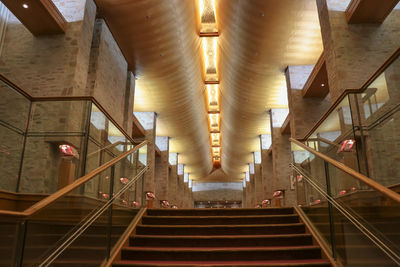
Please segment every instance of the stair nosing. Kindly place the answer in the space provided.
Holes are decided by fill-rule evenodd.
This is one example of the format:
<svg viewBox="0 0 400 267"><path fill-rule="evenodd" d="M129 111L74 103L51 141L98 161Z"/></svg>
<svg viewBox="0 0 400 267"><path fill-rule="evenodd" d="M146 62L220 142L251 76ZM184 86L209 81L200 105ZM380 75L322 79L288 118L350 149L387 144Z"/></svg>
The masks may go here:
<svg viewBox="0 0 400 267"><path fill-rule="evenodd" d="M222 239L226 238L233 239L241 239L250 238L254 239L271 238L280 238L301 237L312 237L312 234L304 233L301 233L297 234L286 234L264 235L211 235L205 235L201 236L193 235L144 235L142 234L131 236L131 238L147 238L152 239L150 238L159 239L192 239L190 238L197 239Z"/></svg>
<svg viewBox="0 0 400 267"><path fill-rule="evenodd" d="M291 250L289 251L297 250L295 251L304 250L320 250L321 248L315 245L307 245L305 246L280 246L246 247L222 247L224 248L216 247L190 247L186 248L186 247L182 248L182 247L178 248L172 247L157 247L135 246L131 246L125 247L120 251L151 251L162 252L166 251L171 252L222 252L227 251L232 252L255 251L284 251Z"/></svg>
<svg viewBox="0 0 400 267"><path fill-rule="evenodd" d="M265 218L276 218L283 217L287 218L294 217L300 217L296 214L282 214L280 215L240 215L242 216L236 215L232 216L224 215L204 216L200 215L200 216L195 215L191 216L190 215L186 216L173 216L175 215L167 216L148 215L144 215L143 218L163 218L161 219L170 218L188 219L191 218L201 219L216 218Z"/></svg>
<svg viewBox="0 0 400 267"><path fill-rule="evenodd" d="M304 226L304 223L290 223L288 224L249 224L229 225L187 225L189 224L181 225L160 225L142 224L138 224L137 227L154 228L220 228L225 227L229 228L246 227L269 227L290 226Z"/></svg>

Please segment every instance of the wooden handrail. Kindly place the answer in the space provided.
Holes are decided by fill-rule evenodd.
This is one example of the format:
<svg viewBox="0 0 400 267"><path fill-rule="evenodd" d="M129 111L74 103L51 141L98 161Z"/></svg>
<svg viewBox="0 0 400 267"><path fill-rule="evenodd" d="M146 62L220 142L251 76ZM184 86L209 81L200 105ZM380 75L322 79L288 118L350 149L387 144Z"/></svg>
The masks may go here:
<svg viewBox="0 0 400 267"><path fill-rule="evenodd" d="M370 178L362 174L335 160L307 146L301 142L293 138L289 138L289 140L299 146L308 151L321 158L325 161L333 165L342 171L350 175L356 179L366 184L377 191L378 191L387 197L399 203L400 203L400 194L399 194L376 182Z"/></svg>
<svg viewBox="0 0 400 267"><path fill-rule="evenodd" d="M58 199L64 196L95 177L102 172L120 161L132 153L136 151L148 143L146 140L130 150L125 152L119 156L100 166L89 173L76 180L72 183L68 185L47 197L36 203L22 212L8 211L4 210L0 210L0 215L20 217L29 217L51 204Z"/></svg>
<svg viewBox="0 0 400 267"><path fill-rule="evenodd" d="M384 72L386 68L390 66L393 61L395 61L400 55L400 48L398 48L384 63L360 88L356 89L348 89L343 91L343 92L330 107L321 117L317 122L310 130L301 140L303 141L309 138L312 134L326 119L336 108L340 103L348 94L355 93L360 93L364 92L373 81L380 75Z"/></svg>

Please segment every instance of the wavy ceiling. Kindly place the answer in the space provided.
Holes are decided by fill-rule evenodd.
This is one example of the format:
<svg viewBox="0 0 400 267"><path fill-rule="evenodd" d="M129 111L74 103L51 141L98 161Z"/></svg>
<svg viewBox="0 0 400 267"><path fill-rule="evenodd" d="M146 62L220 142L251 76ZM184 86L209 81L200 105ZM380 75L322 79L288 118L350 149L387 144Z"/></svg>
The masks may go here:
<svg viewBox="0 0 400 267"><path fill-rule="evenodd" d="M220 83L221 127L221 159L223 171L232 179L243 178L243 172L247 170L248 163L253 161L252 152L260 149L259 135L269 133L267 110L271 108L286 107L286 85L283 70L287 65L314 64L323 50L315 1L309 0L216 0L216 18L218 33L218 70ZM138 78L135 96L135 111L157 111L157 135L171 136L171 152L178 152L180 162L185 164L185 172L190 172L193 179L200 179L207 176L212 168L211 150L208 123L201 39L199 35L199 19L198 0L96 0L100 13L105 19L129 63L130 68Z"/></svg>

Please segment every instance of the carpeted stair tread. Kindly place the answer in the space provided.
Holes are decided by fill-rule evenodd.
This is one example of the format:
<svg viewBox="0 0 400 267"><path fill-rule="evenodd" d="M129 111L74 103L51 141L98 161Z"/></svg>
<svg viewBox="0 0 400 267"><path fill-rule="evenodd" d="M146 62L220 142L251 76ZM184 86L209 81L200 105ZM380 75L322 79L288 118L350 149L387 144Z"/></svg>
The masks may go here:
<svg viewBox="0 0 400 267"><path fill-rule="evenodd" d="M306 260L277 260L255 261L184 261L186 262L172 261L167 262L165 261L159 261L155 260L147 261L134 260L130 261L125 260L119 261L113 264L113 266L176 266L265 266L269 267L288 266L300 266L304 267L309 266L330 266L329 261L321 259L308 259Z"/></svg>
<svg viewBox="0 0 400 267"><path fill-rule="evenodd" d="M294 214L294 208L279 208L245 209L214 209L208 209L150 209L147 212L148 215L153 216L199 216L203 215L208 216L217 216L238 215L236 216L251 215L286 214Z"/></svg>
<svg viewBox="0 0 400 267"><path fill-rule="evenodd" d="M256 227L271 227L292 226L304 226L304 224L302 223L287 223L283 224L248 224L244 225L240 224L236 225L148 225L142 224L138 225L139 227L160 228L221 228L225 227L234 228L238 228L243 227L241 228Z"/></svg>
<svg viewBox="0 0 400 267"><path fill-rule="evenodd" d="M177 225L185 225L197 224L202 225L207 224L211 225L226 224L267 224L273 223L277 224L284 223L296 223L300 221L298 215L292 214L282 214L280 215L255 215L233 216L144 216L142 220L143 224L153 224L158 225L162 224Z"/></svg>
<svg viewBox="0 0 400 267"><path fill-rule="evenodd" d="M206 252L230 251L250 251L248 250L257 251L268 251L299 250L309 250L320 249L319 246L310 245L311 246L285 246L283 247L279 246L275 247L270 246L266 247L258 247L260 246L254 247L217 247L219 248L211 247L181 248L161 247L137 247L139 246L131 247L126 247L122 250L149 251L166 251L170 252L181 251Z"/></svg>
<svg viewBox="0 0 400 267"><path fill-rule="evenodd" d="M252 238L256 239L263 238L280 238L301 237L312 237L312 235L310 234L304 233L301 233L297 234L287 234L265 235L242 235L238 236L234 235L210 235L206 236L206 235L202 236L192 235L178 235L180 236L172 235L136 235L131 238L145 238L166 239L193 239L191 238L200 239L239 239Z"/></svg>
<svg viewBox="0 0 400 267"><path fill-rule="evenodd" d="M145 246L162 247L166 246L175 247L200 247L204 246L215 247L221 246L230 247L241 246L245 247L260 246L274 246L307 245L312 245L312 235L308 234L278 234L274 235L210 235L198 236L194 235L188 236L189 235L181 236L151 235L136 235L130 238L130 246Z"/></svg>

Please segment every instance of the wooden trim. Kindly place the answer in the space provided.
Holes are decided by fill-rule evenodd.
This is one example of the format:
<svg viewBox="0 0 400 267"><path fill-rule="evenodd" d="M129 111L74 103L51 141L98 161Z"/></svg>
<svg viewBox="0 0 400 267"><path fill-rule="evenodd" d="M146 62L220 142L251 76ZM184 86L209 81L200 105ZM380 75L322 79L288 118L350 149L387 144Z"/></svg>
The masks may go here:
<svg viewBox="0 0 400 267"><path fill-rule="evenodd" d="M54 19L55 23L59 26L63 33L64 32L65 34L67 27L67 22L59 10L56 6L53 1L49 0L40 0L40 1L45 8L49 13L50 16Z"/></svg>
<svg viewBox="0 0 400 267"><path fill-rule="evenodd" d="M306 150L321 158L327 162L333 165L342 171L350 175L356 179L380 192L387 197L399 203L400 203L400 194L399 194L376 182L370 178L364 175L333 159L305 145L299 141L293 138L289 138L290 141L296 144Z"/></svg>
<svg viewBox="0 0 400 267"><path fill-rule="evenodd" d="M319 87L319 89L316 93L314 81L316 83L316 79L321 80L320 76L321 71L325 71L326 73L325 56L324 52L322 52L307 80L301 91L302 91L302 96L303 98L310 97L318 97L322 98L326 96L329 92L329 87L327 83L326 83L324 88ZM315 90L311 90L312 87ZM323 92L322 94L319 92Z"/></svg>
<svg viewBox="0 0 400 267"><path fill-rule="evenodd" d="M358 89L348 89L343 92L330 107L321 117L317 122L311 129L301 140L303 141L309 138L312 134L325 120L336 108L340 103L348 94L355 93L362 93L377 77L383 73L388 66L400 56L400 46L384 63L381 67L379 67L375 73Z"/></svg>
<svg viewBox="0 0 400 267"><path fill-rule="evenodd" d="M206 81L203 83L208 84L219 84L219 81Z"/></svg>
<svg viewBox="0 0 400 267"><path fill-rule="evenodd" d="M351 0L345 12L346 19L349 24L373 23L380 24L384 21L394 8L399 2L399 0L382 0L378 1L374 0Z"/></svg>
<svg viewBox="0 0 400 267"><path fill-rule="evenodd" d="M289 134L291 133L290 122L290 112L285 119L285 120L280 129L281 134Z"/></svg>
<svg viewBox="0 0 400 267"><path fill-rule="evenodd" d="M299 216L301 221L303 222L308 230L312 235L314 240L317 242L326 258L329 260L333 267L341 267L334 259L331 255L331 253L329 250L329 246L322 236L315 228L313 224L306 215L298 206L294 206L294 209Z"/></svg>
<svg viewBox="0 0 400 267"><path fill-rule="evenodd" d="M201 37L219 37L219 32L200 32L199 35Z"/></svg>
<svg viewBox="0 0 400 267"><path fill-rule="evenodd" d="M136 128L132 130L132 134L133 138L137 138L144 137L145 135L145 130L138 120L136 116L133 113L133 118L132 116L133 122L133 127L137 127Z"/></svg>
<svg viewBox="0 0 400 267"><path fill-rule="evenodd" d="M155 151L155 155L159 157L161 156L161 152L157 145L156 144L154 145Z"/></svg>
<svg viewBox="0 0 400 267"><path fill-rule="evenodd" d="M145 141L128 151L113 159L92 171L84 176L79 178L72 183L47 197L22 212L15 212L0 210L0 215L24 217L27 217L32 215L44 208L58 199L64 196L95 177L96 176L113 165L120 161L135 151L136 151L145 145L147 145L147 141Z"/></svg>
<svg viewBox="0 0 400 267"><path fill-rule="evenodd" d="M132 221L113 247L112 250L110 257L108 260L104 260L102 264L99 266L106 267L111 267L114 262L120 258L121 250L121 249L129 244L129 239L132 234L135 234L135 231L138 224L142 222L142 217L146 214L147 210L147 208L145 207L140 209L140 210L136 216Z"/></svg>

